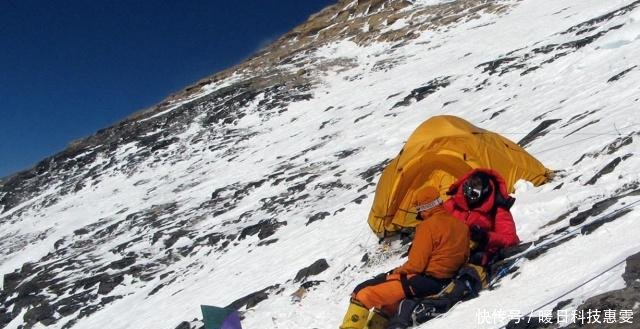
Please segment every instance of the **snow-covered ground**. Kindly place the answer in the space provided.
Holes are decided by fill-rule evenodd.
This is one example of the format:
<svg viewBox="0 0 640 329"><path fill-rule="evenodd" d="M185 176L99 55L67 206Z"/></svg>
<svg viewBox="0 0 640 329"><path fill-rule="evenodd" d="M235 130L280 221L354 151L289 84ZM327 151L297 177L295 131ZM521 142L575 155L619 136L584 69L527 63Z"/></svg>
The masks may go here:
<svg viewBox="0 0 640 329"><path fill-rule="evenodd" d="M306 56L316 62L347 59L356 64L346 70L310 71L318 82L308 91L313 97L289 102L285 110L267 116L262 107L269 94L260 94L241 108L244 115L233 125L205 126L207 98L198 93L202 112L175 137L177 141L142 158L132 169L126 165L141 149L137 143L119 145L112 158L96 156L90 182L72 192L60 194L63 179L47 187L40 195L0 214L0 274L15 272L28 262L46 266L67 262L65 267L53 267L52 274L68 284L65 289L41 289L38 293L57 301L88 290L86 305L101 305L92 313L79 307L63 317L59 309L52 314L57 321L47 328L176 328L183 320L197 326L201 304L224 306L248 294L270 287L268 299L244 311L244 328L336 328L341 321L352 289L361 281L402 263L399 242L384 251L366 223L379 171L368 181L367 170L395 156L415 127L434 114L456 115L517 142L545 121L549 126L525 148L558 175L553 181L537 188L526 182L517 183L513 211L521 241L530 242L564 228L573 230L625 207L630 211L588 234L580 234L533 259L521 259L516 273L503 277L496 289L483 291L479 298L458 305L447 315L424 324L419 328L498 328L512 318L523 316L534 310L551 311L554 299L570 300L564 309L573 310L589 297L626 286L621 276L625 258L640 251L638 213L640 176L640 112L640 2L626 0L506 1L511 8L424 32L406 44L376 43L364 47L347 40L329 44ZM125 271L112 290L97 294L98 285L76 284L100 271L112 276L132 267L107 266L130 256L148 277ZM330 268L307 279L321 281L298 301L290 297L302 284L293 280L297 272L323 258ZM570 219L601 201L629 193L582 223L570 226ZM408 97L413 89L446 81L422 99ZM245 230L266 220L275 223L273 232ZM20 328L28 306L4 328ZM170 115L185 103L177 105L146 120ZM223 82L205 90L212 93L230 85ZM611 267L607 272L579 289L570 291ZM416 5L432 5L435 1L416 1ZM594 179L607 165L613 169ZM211 234L223 236L213 243Z"/></svg>

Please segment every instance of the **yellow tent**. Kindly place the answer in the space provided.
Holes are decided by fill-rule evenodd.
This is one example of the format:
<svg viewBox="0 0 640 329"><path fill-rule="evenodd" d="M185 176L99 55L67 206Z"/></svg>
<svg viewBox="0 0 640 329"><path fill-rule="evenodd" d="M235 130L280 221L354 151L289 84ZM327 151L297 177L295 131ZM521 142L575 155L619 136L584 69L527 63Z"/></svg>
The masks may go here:
<svg viewBox="0 0 640 329"><path fill-rule="evenodd" d="M513 186L517 180L522 179L529 181L536 185L544 184L548 179L550 171L517 144L493 132L479 128L460 118L453 116L444 115L430 118L420 125L409 138L404 147L384 170L378 183L374 200L369 216L368 222L373 231L380 236L395 232L403 228L415 227L419 222L415 218L416 211L413 207L413 192L427 184L440 190L443 200L450 185L458 178L474 168L490 168L500 173L506 181L509 193L513 192Z"/></svg>

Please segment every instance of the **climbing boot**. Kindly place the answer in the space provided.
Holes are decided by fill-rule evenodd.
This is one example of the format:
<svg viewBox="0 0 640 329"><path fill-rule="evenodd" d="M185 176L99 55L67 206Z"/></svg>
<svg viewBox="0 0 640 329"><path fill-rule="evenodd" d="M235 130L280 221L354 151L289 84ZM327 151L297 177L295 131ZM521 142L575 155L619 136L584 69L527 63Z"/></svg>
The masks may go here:
<svg viewBox="0 0 640 329"><path fill-rule="evenodd" d="M386 329L387 325L389 321L388 317L380 310L378 309L374 309L370 316L368 321L367 324L366 329Z"/></svg>
<svg viewBox="0 0 640 329"><path fill-rule="evenodd" d="M339 329L364 329L369 315L369 310L365 307L359 302L353 299L351 299L349 306L343 320L343 322Z"/></svg>

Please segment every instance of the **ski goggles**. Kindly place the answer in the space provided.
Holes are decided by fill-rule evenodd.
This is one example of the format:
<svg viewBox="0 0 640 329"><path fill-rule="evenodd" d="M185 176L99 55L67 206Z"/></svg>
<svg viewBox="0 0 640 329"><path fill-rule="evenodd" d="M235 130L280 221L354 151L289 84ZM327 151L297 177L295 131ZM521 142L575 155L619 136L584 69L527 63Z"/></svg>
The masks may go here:
<svg viewBox="0 0 640 329"><path fill-rule="evenodd" d="M483 192L482 188L473 187L473 186L465 184L464 189L464 193L466 197L470 200L474 201L480 199L481 195L482 197Z"/></svg>

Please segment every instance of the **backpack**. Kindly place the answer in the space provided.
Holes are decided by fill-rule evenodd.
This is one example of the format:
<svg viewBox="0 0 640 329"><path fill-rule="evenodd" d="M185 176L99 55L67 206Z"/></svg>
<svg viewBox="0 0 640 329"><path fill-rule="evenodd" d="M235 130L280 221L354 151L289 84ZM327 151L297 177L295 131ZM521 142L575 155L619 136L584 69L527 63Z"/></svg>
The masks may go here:
<svg viewBox="0 0 640 329"><path fill-rule="evenodd" d="M480 291L488 286L487 272L483 267L478 265L468 263L463 265L452 280L441 292L436 295L428 296L423 298L405 299L401 301L396 315L389 323L388 329L402 329L423 323L440 315L445 313L459 302L471 299L477 297Z"/></svg>

